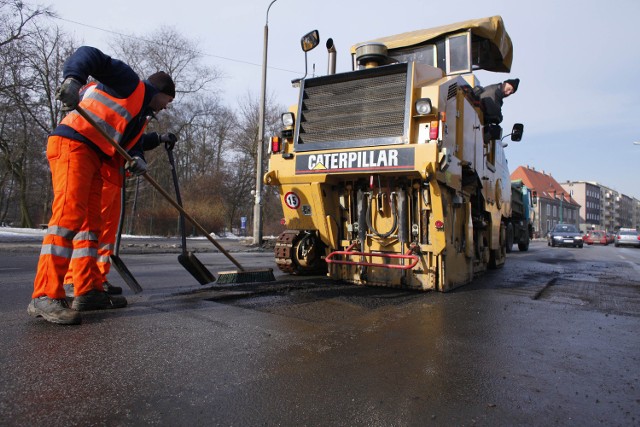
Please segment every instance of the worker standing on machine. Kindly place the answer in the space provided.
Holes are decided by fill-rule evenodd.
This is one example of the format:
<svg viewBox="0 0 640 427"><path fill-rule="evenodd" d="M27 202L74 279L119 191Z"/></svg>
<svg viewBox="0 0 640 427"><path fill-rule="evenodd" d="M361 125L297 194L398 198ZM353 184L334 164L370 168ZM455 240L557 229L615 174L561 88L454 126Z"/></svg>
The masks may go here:
<svg viewBox="0 0 640 427"><path fill-rule="evenodd" d="M61 324L81 324L80 311L126 307L128 301L122 296L110 295L105 292L97 264L98 239L101 228L101 205L103 181L101 170L103 164L118 155L114 147L86 120L73 110L79 105L125 149L131 149L143 133L150 117L164 109L175 98L175 84L168 74L159 71L143 82L130 66L105 54L96 48L82 46L68 58L63 69L63 82L56 96L70 112L48 138L47 155L51 170L54 195L51 218L44 238L34 284L32 299L28 307L28 314L35 317L43 317L49 322ZM75 296L71 309L66 302L63 281L70 263L73 264L73 280ZM146 164L142 158L136 156L127 168L133 175L146 173ZM80 101L80 90L90 76L99 81L94 90Z"/></svg>
<svg viewBox="0 0 640 427"><path fill-rule="evenodd" d="M491 85L484 87L478 86L474 89L474 93L480 98L480 106L483 112L484 122L486 124L500 124L503 119L502 111L503 99L509 96L517 91L519 83L519 78L506 80L501 83Z"/></svg>

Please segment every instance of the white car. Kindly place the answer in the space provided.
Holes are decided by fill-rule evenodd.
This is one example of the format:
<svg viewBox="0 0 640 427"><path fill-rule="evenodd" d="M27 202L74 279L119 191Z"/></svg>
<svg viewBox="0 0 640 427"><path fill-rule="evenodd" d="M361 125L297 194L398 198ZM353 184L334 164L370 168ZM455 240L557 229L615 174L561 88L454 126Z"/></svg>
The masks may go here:
<svg viewBox="0 0 640 427"><path fill-rule="evenodd" d="M639 233L636 229L626 228L621 228L616 234L614 242L615 247L623 246L624 245L631 246L640 247L640 237Z"/></svg>

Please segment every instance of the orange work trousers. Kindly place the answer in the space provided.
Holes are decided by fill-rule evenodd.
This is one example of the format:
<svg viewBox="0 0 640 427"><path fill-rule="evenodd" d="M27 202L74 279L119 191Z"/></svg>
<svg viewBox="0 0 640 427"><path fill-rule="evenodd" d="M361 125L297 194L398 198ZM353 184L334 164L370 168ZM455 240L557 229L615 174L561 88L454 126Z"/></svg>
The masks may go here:
<svg viewBox="0 0 640 427"><path fill-rule="evenodd" d="M114 250L120 218L121 200L121 194L124 176L123 161L115 163L113 161L105 162L101 168L101 174L103 179L101 203L101 230L98 239L97 264L100 275L99 282L103 283L107 281L107 276L110 271L111 264L110 257ZM64 279L64 284L73 284L73 265L71 265Z"/></svg>
<svg viewBox="0 0 640 427"><path fill-rule="evenodd" d="M100 232L102 187L103 181L100 173L102 162L97 153L85 143L58 136L49 136L46 154L51 168L54 198L52 208L52 215L44 238L34 283L33 299L45 295L53 299L65 299L65 292L62 285L66 273L71 264L73 272L74 293L81 296L93 289L103 290L96 261L97 257L98 237Z"/></svg>

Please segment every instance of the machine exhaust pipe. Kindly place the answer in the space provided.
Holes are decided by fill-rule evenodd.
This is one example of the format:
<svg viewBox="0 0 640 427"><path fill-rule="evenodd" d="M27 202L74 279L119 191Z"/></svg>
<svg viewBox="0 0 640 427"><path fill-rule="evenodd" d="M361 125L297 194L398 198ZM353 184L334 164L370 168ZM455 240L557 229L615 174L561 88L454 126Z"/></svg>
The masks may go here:
<svg viewBox="0 0 640 427"><path fill-rule="evenodd" d="M326 43L326 47L328 52L328 65L327 74L332 75L336 73L336 51L334 43L332 38L329 38Z"/></svg>

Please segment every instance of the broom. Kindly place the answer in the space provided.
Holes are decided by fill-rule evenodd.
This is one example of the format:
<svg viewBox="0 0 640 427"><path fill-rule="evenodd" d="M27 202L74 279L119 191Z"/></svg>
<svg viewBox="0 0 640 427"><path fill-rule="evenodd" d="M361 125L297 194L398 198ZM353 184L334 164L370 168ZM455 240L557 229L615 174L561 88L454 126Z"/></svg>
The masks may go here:
<svg viewBox="0 0 640 427"><path fill-rule="evenodd" d="M250 270L246 269L234 258L188 213L145 171L142 176L204 236L222 253L239 269L237 270L219 272L218 284L247 283L275 281L275 277L273 273L273 269L254 269ZM134 161L127 151L123 148L94 121L82 107L77 106L76 111L104 137L126 161L130 162Z"/></svg>

